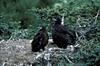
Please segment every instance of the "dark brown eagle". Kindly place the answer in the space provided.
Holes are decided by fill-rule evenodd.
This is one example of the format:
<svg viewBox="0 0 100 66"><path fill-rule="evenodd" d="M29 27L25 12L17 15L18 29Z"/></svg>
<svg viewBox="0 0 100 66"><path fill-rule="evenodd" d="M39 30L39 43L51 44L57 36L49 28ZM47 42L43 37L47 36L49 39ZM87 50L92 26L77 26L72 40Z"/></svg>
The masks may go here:
<svg viewBox="0 0 100 66"><path fill-rule="evenodd" d="M56 17L55 20L55 22L52 29L52 36L54 44L55 44L60 48L67 48L68 45L72 45L75 44L76 39L76 35L74 30L69 29L68 27L61 24L61 18L60 17Z"/></svg>
<svg viewBox="0 0 100 66"><path fill-rule="evenodd" d="M40 51L41 48L44 52L45 49L45 47L48 43L48 40L49 38L45 27L43 25L42 27L34 37L34 38L31 44L32 50L33 52L37 52Z"/></svg>

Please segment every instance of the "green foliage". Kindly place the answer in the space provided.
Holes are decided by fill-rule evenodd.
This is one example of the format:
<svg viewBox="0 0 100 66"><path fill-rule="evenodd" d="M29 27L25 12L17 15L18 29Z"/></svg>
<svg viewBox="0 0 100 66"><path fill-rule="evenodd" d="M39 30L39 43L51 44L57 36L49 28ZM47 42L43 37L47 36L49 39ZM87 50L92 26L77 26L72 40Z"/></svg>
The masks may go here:
<svg viewBox="0 0 100 66"><path fill-rule="evenodd" d="M2 39L6 39L10 38L11 35L14 30L19 29L20 25L19 27L19 22L13 21L10 19L6 17L2 16L0 16L0 35L1 33L0 37L0 41Z"/></svg>
<svg viewBox="0 0 100 66"><path fill-rule="evenodd" d="M100 62L100 44L97 40L96 42L95 39L91 39L93 40L87 41L85 39L84 43L82 43L81 49L76 53L75 53L73 57L74 57L74 61L77 65L77 63L82 63L87 65L85 66L98 66L100 63L96 63L99 62Z"/></svg>
<svg viewBox="0 0 100 66"><path fill-rule="evenodd" d="M100 2L99 0L93 1L95 0L90 0L84 1L80 0L74 1L76 0L55 0L57 1L51 0L45 0L47 1L41 0L35 0L37 1L31 0L10 0L8 1L4 0L0 0L0 6L1 4L0 12L0 16L2 16L6 19L2 19L2 18L1 23L2 23L8 24L7 22L9 22L10 27L11 25L13 28L9 31L12 32L11 30L15 31L19 29L19 33L20 31L20 29L18 28L23 27L20 24L22 19L25 18L27 19L24 24L28 30L27 32L30 34L29 39L32 34L33 37L36 32L35 33L33 32L39 28L36 27L38 27L42 24L46 25L50 35L51 35L50 32L52 28L51 27L53 23L52 19L53 15L53 14L57 13L61 15L63 15L64 13L65 19L65 24L66 24L73 29L74 29L75 25L76 22L78 17L76 16L80 15L83 17L81 18L92 19L91 17L94 17L97 13L97 12L100 8ZM98 19L97 21L99 22L100 20ZM40 7L42 9L39 9ZM2 21L6 21L4 22L2 22ZM9 29L10 28L6 29L9 30ZM8 27L3 27L6 28ZM38 6L39 8L37 8Z"/></svg>

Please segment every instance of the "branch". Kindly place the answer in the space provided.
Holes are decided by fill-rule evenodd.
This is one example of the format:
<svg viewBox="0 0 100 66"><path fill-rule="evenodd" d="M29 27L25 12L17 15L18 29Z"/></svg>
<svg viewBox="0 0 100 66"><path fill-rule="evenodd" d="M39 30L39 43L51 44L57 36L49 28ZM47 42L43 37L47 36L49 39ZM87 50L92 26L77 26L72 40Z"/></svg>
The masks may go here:
<svg viewBox="0 0 100 66"><path fill-rule="evenodd" d="M79 23L80 19L80 15L78 15L78 17L77 22L76 22L79 27L81 27L81 25Z"/></svg>
<svg viewBox="0 0 100 66"><path fill-rule="evenodd" d="M64 25L64 14L63 14L62 18L61 22L62 20L61 24Z"/></svg>
<svg viewBox="0 0 100 66"><path fill-rule="evenodd" d="M95 19L94 25L95 23L96 25L97 19L99 15L100 10L98 10L97 15L94 17Z"/></svg>
<svg viewBox="0 0 100 66"><path fill-rule="evenodd" d="M67 56L68 55L64 55L64 56L68 61L69 63L74 64Z"/></svg>

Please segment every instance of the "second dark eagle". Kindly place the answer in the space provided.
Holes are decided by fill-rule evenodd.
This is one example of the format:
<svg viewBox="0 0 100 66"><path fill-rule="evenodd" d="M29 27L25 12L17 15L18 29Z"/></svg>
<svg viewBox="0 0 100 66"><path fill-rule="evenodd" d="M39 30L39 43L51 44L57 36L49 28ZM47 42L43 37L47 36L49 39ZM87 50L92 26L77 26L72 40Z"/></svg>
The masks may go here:
<svg viewBox="0 0 100 66"><path fill-rule="evenodd" d="M67 48L68 45L74 45L76 40L76 36L75 31L70 29L60 23L62 22L60 17L56 17L55 20L55 22L52 29L52 36L54 44L55 44L60 48L65 48L63 49Z"/></svg>

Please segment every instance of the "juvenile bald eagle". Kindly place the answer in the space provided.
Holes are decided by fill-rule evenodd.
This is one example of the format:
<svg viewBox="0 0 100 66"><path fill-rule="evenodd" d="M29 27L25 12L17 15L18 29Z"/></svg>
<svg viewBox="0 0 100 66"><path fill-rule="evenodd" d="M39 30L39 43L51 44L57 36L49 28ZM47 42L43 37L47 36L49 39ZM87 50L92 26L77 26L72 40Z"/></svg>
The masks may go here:
<svg viewBox="0 0 100 66"><path fill-rule="evenodd" d="M48 43L48 38L49 40L48 35L46 29L43 25L42 27L34 37L34 38L31 44L32 50L33 52L37 52L41 50L39 49L45 50L45 47Z"/></svg>
<svg viewBox="0 0 100 66"><path fill-rule="evenodd" d="M67 48L68 45L72 45L75 44L76 38L76 36L75 31L72 30L65 26L61 24L61 18L60 17L56 17L55 20L55 22L52 29L52 36L54 44L55 44L60 48Z"/></svg>

